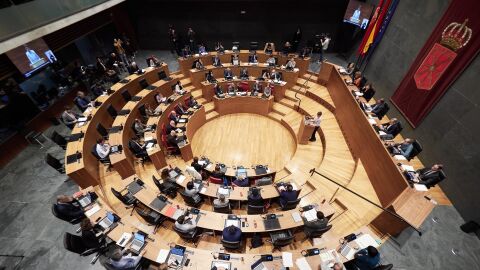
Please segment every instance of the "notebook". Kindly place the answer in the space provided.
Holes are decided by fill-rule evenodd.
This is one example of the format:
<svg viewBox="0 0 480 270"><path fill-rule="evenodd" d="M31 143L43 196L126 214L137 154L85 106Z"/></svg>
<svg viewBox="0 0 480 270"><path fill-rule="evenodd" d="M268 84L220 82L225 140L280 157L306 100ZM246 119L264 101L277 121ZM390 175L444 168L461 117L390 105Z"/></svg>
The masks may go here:
<svg viewBox="0 0 480 270"><path fill-rule="evenodd" d="M264 224L266 230L273 230L280 229L281 227L278 219L276 218L274 219L269 219L263 220Z"/></svg>
<svg viewBox="0 0 480 270"><path fill-rule="evenodd" d="M308 221L313 221L317 219L317 212L315 208L313 208L309 210L304 212L304 216L307 220Z"/></svg>
<svg viewBox="0 0 480 270"><path fill-rule="evenodd" d="M166 202L164 202L157 198L156 198L148 205L157 211L160 211L166 206Z"/></svg>
<svg viewBox="0 0 480 270"><path fill-rule="evenodd" d="M225 222L224 226L225 228L228 227L232 225L238 228L240 228L240 220L238 219L226 219Z"/></svg>
<svg viewBox="0 0 480 270"><path fill-rule="evenodd" d="M139 192L142 188L142 186L137 183L137 181L133 180L135 181L133 181L127 186L127 190L133 195Z"/></svg>

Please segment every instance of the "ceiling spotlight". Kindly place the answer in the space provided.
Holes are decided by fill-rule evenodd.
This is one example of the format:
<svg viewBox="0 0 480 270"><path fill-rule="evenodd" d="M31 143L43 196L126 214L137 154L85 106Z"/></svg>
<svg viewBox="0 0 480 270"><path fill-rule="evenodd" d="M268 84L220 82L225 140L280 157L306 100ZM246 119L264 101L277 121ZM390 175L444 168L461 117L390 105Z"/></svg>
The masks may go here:
<svg viewBox="0 0 480 270"><path fill-rule="evenodd" d="M240 13L241 14L243 15L247 13L246 12L245 10L241 10Z"/></svg>

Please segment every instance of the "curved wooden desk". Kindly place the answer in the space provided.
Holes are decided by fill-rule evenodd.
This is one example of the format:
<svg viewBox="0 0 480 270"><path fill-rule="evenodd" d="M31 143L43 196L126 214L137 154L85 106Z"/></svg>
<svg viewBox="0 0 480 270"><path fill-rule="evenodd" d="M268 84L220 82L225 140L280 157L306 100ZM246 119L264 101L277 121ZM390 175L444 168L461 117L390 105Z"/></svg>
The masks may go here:
<svg viewBox="0 0 480 270"><path fill-rule="evenodd" d="M285 83L274 83L271 80L261 81L260 80L263 90L267 84L270 83L273 85L272 96L274 97L274 101L278 102L285 96L286 88ZM203 98L208 102L212 101L213 97L215 96L214 91L214 84L204 80L201 84L202 94ZM226 80L222 77L223 78L217 79L217 83L225 93L227 88L227 84L231 82L236 84L240 82L247 82L249 85L249 89L252 89L254 82L255 84L255 78L250 76L249 80L244 80L236 79L229 81Z"/></svg>
<svg viewBox="0 0 480 270"><path fill-rule="evenodd" d="M230 97L227 95L226 97L221 99L216 97L213 98L214 105L215 107L215 111L222 115L230 114L235 113L253 113L261 115L266 116L272 111L273 105L273 95L268 98L263 98L251 96L238 96Z"/></svg>
<svg viewBox="0 0 480 270"><path fill-rule="evenodd" d="M81 187L86 187L99 184L100 174L98 161L91 153L92 148L96 144L96 140L101 137L96 130L96 126L99 122L106 128L110 128L114 120L107 112L108 105L112 105L116 109L123 107L126 103L121 94L123 90L127 89L132 96L138 93L141 89L139 81L144 78L150 85L158 80L158 72L163 71L169 76L168 66L165 64L157 68L147 68L145 73L141 75L133 74L124 79L130 80L126 83L117 83L110 88L115 92L107 96L100 96L95 100L102 103L98 108L94 108L85 112L84 116L92 115L92 119L81 126L77 124L72 131L72 134L83 132L85 137L75 142L68 142L65 155L65 164L66 174L76 182ZM75 162L68 164L67 157L76 153L78 151L83 156Z"/></svg>
<svg viewBox="0 0 480 270"><path fill-rule="evenodd" d="M231 56L234 54L233 51L227 50L223 54L219 54L216 52L210 52L205 55L199 55L197 54L191 57L185 58L182 57L178 58L179 65L181 70L183 74L188 75L192 67L193 63L196 59L201 59L204 65L213 65L213 56L218 55L220 59L222 64L231 63ZM296 66L299 70L299 77L303 76L307 72L309 67L310 57L301 58L294 54L291 54L287 56L281 54L277 52L273 52L273 56L277 58L279 65L285 65L288 60L291 56L294 56L296 64ZM239 58L241 62L248 63L248 57L250 54L250 50L241 50L238 52ZM270 55L265 54L264 50L258 50L256 51L259 63L265 63Z"/></svg>
<svg viewBox="0 0 480 270"><path fill-rule="evenodd" d="M250 77L254 78L258 78L262 76L262 71L266 69L269 70L272 68L262 62L257 65L253 65L246 63L242 63L238 66L230 64L224 64L220 67L216 67L212 65L205 66L205 69L190 69L190 76L192 84L197 88L201 88L201 82L206 81L206 74L208 71L212 71L214 77L218 80L221 78L224 78L224 69L229 68L232 70L233 76L240 77L240 69L246 68ZM275 68L276 71L282 73L282 80L286 83L286 87L291 87L295 85L297 81L299 75L298 68L292 71L281 68Z"/></svg>
<svg viewBox="0 0 480 270"><path fill-rule="evenodd" d="M155 104L155 95L160 93L164 96L168 96L172 95L172 85L176 84L177 78L170 81L159 81L151 85L157 88L154 90L149 90L145 89L139 92L136 96L142 97L140 101L129 101L121 110L130 110L130 113L126 115L121 115L117 116L112 126L123 126L122 130L116 133L110 134L109 139L110 145L123 145L123 151L112 154L109 156L112 165L122 178L125 178L135 173L134 162L134 156L128 146L129 140L136 134L132 128L135 118L142 118L139 109L142 105ZM163 160L157 154L156 159L162 163L167 164L164 156Z"/></svg>

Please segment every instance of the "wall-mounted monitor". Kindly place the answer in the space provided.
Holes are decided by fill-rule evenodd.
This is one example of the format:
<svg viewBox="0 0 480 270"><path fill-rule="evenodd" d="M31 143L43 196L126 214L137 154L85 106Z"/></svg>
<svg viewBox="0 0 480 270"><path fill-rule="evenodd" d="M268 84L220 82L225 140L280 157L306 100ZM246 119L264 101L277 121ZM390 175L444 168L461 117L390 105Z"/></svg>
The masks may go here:
<svg viewBox="0 0 480 270"><path fill-rule="evenodd" d="M55 62L57 60L55 56L44 41L44 40L40 38L27 43L21 46L6 52L6 54L13 63L17 68L25 77L29 77L36 71L37 71L51 63Z"/></svg>
<svg viewBox="0 0 480 270"><path fill-rule="evenodd" d="M366 29L368 25L371 14L372 16L373 5L363 2L356 0L350 0L345 13L343 21L358 26L363 29Z"/></svg>

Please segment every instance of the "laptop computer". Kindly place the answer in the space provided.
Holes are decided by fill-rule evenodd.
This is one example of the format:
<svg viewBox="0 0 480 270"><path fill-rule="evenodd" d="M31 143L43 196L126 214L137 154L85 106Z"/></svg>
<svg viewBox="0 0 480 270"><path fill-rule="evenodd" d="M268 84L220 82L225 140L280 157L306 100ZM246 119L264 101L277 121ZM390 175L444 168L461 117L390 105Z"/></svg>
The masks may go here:
<svg viewBox="0 0 480 270"><path fill-rule="evenodd" d="M240 219L225 219L225 222L224 227L226 228L232 226L232 225L238 228L240 228L241 223Z"/></svg>
<svg viewBox="0 0 480 270"><path fill-rule="evenodd" d="M280 229L281 227L278 218L273 218L275 219L267 219L263 220L264 224L266 230L273 230Z"/></svg>
<svg viewBox="0 0 480 270"><path fill-rule="evenodd" d="M138 232L134 234L134 238L130 247L130 249L134 252L138 254L141 250L145 244L145 234L141 233L142 232Z"/></svg>
<svg viewBox="0 0 480 270"><path fill-rule="evenodd" d="M90 197L88 193L87 195L85 195L77 199L77 200L79 203L83 208L87 206L92 202Z"/></svg>
<svg viewBox="0 0 480 270"><path fill-rule="evenodd" d="M98 224L99 225L105 230L109 229L114 223L114 217L112 213L111 212L107 212L106 218L105 216Z"/></svg>
<svg viewBox="0 0 480 270"><path fill-rule="evenodd" d="M251 265L251 269L254 270L267 270L267 269L263 263L263 258L258 259L255 263Z"/></svg>
<svg viewBox="0 0 480 270"><path fill-rule="evenodd" d="M142 188L142 186L135 180L133 181L129 184L128 183L127 189L130 193L134 195L135 194L141 190Z"/></svg>

